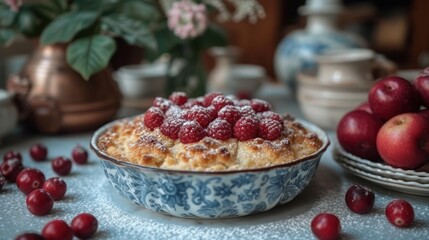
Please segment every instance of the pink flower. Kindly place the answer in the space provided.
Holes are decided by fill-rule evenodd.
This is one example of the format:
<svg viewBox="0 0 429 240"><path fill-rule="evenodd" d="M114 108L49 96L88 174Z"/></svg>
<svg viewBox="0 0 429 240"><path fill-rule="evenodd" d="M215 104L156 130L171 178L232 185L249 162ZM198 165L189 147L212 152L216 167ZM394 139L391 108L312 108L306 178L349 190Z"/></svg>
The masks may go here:
<svg viewBox="0 0 429 240"><path fill-rule="evenodd" d="M16 12L18 12L20 7L22 6L23 2L22 0L4 0L5 4L9 6L11 11Z"/></svg>
<svg viewBox="0 0 429 240"><path fill-rule="evenodd" d="M172 8L167 12L168 20L168 26L179 38L184 39L194 38L200 35L204 32L207 27L208 22L206 8L204 4L196 4L189 0L182 0L177 2L173 3Z"/></svg>

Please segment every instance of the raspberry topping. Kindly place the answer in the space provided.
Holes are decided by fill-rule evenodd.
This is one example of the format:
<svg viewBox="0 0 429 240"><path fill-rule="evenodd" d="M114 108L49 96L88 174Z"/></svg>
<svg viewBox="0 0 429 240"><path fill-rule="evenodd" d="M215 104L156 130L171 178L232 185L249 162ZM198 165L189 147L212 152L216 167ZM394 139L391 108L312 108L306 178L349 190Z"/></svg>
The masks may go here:
<svg viewBox="0 0 429 240"><path fill-rule="evenodd" d="M257 118L252 117L248 116L246 116L239 119L234 126L233 131L234 129L234 135L238 140L243 141L249 140L258 137L258 122Z"/></svg>
<svg viewBox="0 0 429 240"><path fill-rule="evenodd" d="M194 106L190 109L186 109L182 116L183 116L184 119L189 120L194 120L197 122L204 128L208 126L210 122L214 120L213 113L207 108L205 108L201 106Z"/></svg>
<svg viewBox="0 0 429 240"><path fill-rule="evenodd" d="M160 97L156 97L153 101L152 106L154 107L158 107L160 109L165 113L173 104L173 102L167 99Z"/></svg>
<svg viewBox="0 0 429 240"><path fill-rule="evenodd" d="M224 107L228 105L234 105L233 101L231 99L224 97L226 96L220 95L218 96L217 96L212 100L211 105L214 106L215 110L218 112Z"/></svg>
<svg viewBox="0 0 429 240"><path fill-rule="evenodd" d="M143 118L145 126L152 131L158 128L162 134L174 140L178 139L183 143L193 143L199 141L206 136L221 140L225 140L236 137L240 142L259 137L269 140L274 140L281 136L283 129L283 117L275 112L270 111L271 105L266 101L258 99L239 99L232 95L225 96L224 94L216 92L206 94L205 96L191 99L183 92L173 92L168 99L160 97L155 98L153 102L152 107L148 109Z"/></svg>
<svg viewBox="0 0 429 240"><path fill-rule="evenodd" d="M218 112L218 117L225 120L233 126L241 117L241 113L240 112L235 106L228 105L224 107Z"/></svg>
<svg viewBox="0 0 429 240"><path fill-rule="evenodd" d="M243 106L239 108L239 110L242 116L254 116L256 114L254 110L249 106Z"/></svg>
<svg viewBox="0 0 429 240"><path fill-rule="evenodd" d="M181 143L194 143L199 141L205 137L206 133L204 129L200 126L200 124L195 121L186 121L180 128L178 135Z"/></svg>
<svg viewBox="0 0 429 240"><path fill-rule="evenodd" d="M182 112L182 110L179 106L173 105L165 112L165 116L168 117L176 117L181 116Z"/></svg>
<svg viewBox="0 0 429 240"><path fill-rule="evenodd" d="M226 140L232 137L233 137L232 125L227 122L226 120L220 119L219 118L210 123L207 129L208 135L209 136L216 139L221 140Z"/></svg>
<svg viewBox="0 0 429 240"><path fill-rule="evenodd" d="M213 93L209 93L204 96L203 102L203 106L207 107L211 105L212 104L212 100L216 97L222 95L221 93L217 92L211 92Z"/></svg>
<svg viewBox="0 0 429 240"><path fill-rule="evenodd" d="M282 123L283 121L282 116L280 114L270 111L264 111L266 112L262 112L258 113L259 118L262 119L270 119L278 121Z"/></svg>
<svg viewBox="0 0 429 240"><path fill-rule="evenodd" d="M236 105L241 107L244 106L250 106L250 100L246 99L242 99L238 101L237 101Z"/></svg>
<svg viewBox="0 0 429 240"><path fill-rule="evenodd" d="M265 118L267 119L262 119L259 124L259 136L267 140L274 140L281 136L281 132L282 134L283 127L280 122L272 119L269 119Z"/></svg>
<svg viewBox="0 0 429 240"><path fill-rule="evenodd" d="M148 109L144 116L144 122L145 126L149 128L152 132L155 128L160 127L163 122L165 117L163 112L160 108L156 107L152 107Z"/></svg>
<svg viewBox="0 0 429 240"><path fill-rule="evenodd" d="M188 97L187 97L186 93L182 92L174 92L170 95L169 100L170 100L177 105L180 106L184 104L188 101Z"/></svg>
<svg viewBox="0 0 429 240"><path fill-rule="evenodd" d="M199 98L201 97L194 99L189 99L188 102L187 102L181 106L183 110L184 109L189 109L193 107L194 106L203 106L203 98Z"/></svg>
<svg viewBox="0 0 429 240"><path fill-rule="evenodd" d="M185 121L184 119L175 117L170 117L166 118L162 125L161 124L160 129L161 133L165 135L174 140L175 140L179 138L178 134L181 126L182 126Z"/></svg>
<svg viewBox="0 0 429 240"><path fill-rule="evenodd" d="M266 101L258 99L252 99L250 103L250 105L255 112L264 112L270 110L271 110L271 105Z"/></svg>

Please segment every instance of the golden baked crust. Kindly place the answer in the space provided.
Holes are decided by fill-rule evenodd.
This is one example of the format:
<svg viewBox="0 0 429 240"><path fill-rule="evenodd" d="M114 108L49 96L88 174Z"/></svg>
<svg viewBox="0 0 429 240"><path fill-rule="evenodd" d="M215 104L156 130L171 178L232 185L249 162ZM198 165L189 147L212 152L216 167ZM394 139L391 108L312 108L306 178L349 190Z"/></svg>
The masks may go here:
<svg viewBox="0 0 429 240"><path fill-rule="evenodd" d="M210 137L205 137L200 142L184 144L177 140L173 140L165 136L157 129L151 131L143 125L143 114L130 120L122 120L108 129L98 140L97 144L100 150L117 159L141 165L170 169L198 171L221 171L259 168L292 162L310 155L322 147L322 143L316 134L310 132L289 116L284 118L284 130L278 139L271 141L258 138L246 141L238 141L234 138L224 141L217 140Z"/></svg>

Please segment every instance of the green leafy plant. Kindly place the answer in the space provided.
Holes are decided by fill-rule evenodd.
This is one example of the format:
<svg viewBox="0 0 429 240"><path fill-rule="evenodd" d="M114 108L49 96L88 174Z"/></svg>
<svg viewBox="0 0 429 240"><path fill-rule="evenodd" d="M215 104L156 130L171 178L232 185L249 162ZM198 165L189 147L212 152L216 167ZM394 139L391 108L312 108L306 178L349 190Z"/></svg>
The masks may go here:
<svg viewBox="0 0 429 240"><path fill-rule="evenodd" d="M30 38L40 38L40 43L45 45L62 43L67 44L67 60L71 67L82 75L86 79L105 68L116 49L115 37L122 37L127 43L155 51L157 47L157 42L150 25L160 19L160 12L154 1L134 0L50 0L39 3L30 3L22 5L16 12L4 3L0 3L0 44L6 45L12 42L16 36L21 35Z"/></svg>

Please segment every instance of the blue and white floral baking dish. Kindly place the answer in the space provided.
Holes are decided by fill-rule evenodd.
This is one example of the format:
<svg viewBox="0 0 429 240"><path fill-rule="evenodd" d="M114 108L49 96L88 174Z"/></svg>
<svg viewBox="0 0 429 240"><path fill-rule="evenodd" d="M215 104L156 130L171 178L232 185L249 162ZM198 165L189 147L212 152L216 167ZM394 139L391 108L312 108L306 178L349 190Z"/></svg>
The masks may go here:
<svg viewBox="0 0 429 240"><path fill-rule="evenodd" d="M91 148L100 159L106 176L116 191L125 198L136 204L159 213L186 218L197 218L210 219L238 217L267 211L278 205L284 204L295 198L309 183L314 175L322 155L330 144L328 136L324 131L312 124L299 120L307 129L317 134L323 143L322 147L316 152L310 156L285 164L262 168L245 170L216 172L202 172L173 170L142 166L119 160L109 156L97 147L98 138L110 127L117 122L113 122L102 127L95 132L91 140Z"/></svg>

